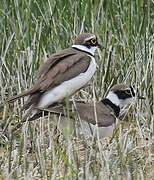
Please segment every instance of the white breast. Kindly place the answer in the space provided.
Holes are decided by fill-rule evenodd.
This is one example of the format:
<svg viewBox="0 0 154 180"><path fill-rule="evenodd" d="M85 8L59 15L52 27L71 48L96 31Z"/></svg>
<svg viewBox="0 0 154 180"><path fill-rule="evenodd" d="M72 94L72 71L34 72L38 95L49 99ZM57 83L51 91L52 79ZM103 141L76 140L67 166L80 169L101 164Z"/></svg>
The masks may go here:
<svg viewBox="0 0 154 180"><path fill-rule="evenodd" d="M86 72L80 74L76 77L70 80L64 82L58 86L50 90L45 93L44 94L40 100L39 104L38 105L39 108L44 108L52 104L65 98L66 97L68 97L73 94L79 89L83 87L92 77L94 74L96 70L96 65L95 58L91 56L91 61L89 66Z"/></svg>

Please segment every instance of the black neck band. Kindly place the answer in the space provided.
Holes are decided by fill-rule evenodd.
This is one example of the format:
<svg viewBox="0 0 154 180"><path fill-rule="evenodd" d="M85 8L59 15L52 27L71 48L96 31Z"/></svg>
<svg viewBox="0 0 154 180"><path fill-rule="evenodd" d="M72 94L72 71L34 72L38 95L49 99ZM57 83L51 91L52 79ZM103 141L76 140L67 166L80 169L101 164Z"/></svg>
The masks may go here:
<svg viewBox="0 0 154 180"><path fill-rule="evenodd" d="M120 107L111 102L109 99L105 98L101 100L103 101L101 102L105 105L106 105L110 106L113 110L116 117L118 117L120 112Z"/></svg>
<svg viewBox="0 0 154 180"><path fill-rule="evenodd" d="M91 53L84 50L82 50L76 47L71 47L79 51L84 52L88 54L93 57L95 56Z"/></svg>

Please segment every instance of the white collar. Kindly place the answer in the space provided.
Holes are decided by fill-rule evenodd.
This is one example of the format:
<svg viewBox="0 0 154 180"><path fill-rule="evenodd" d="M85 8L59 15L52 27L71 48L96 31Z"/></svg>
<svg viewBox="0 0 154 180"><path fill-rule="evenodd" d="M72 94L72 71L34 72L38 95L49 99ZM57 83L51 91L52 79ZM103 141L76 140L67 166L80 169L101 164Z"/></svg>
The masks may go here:
<svg viewBox="0 0 154 180"><path fill-rule="evenodd" d="M112 91L110 91L106 97L108 99L114 104L118 106L121 104L121 103L117 95Z"/></svg>
<svg viewBox="0 0 154 180"><path fill-rule="evenodd" d="M98 47L94 47L88 48L86 46L82 45L72 45L72 47L79 49L79 50L87 52L93 55L94 57L95 52L97 48Z"/></svg>

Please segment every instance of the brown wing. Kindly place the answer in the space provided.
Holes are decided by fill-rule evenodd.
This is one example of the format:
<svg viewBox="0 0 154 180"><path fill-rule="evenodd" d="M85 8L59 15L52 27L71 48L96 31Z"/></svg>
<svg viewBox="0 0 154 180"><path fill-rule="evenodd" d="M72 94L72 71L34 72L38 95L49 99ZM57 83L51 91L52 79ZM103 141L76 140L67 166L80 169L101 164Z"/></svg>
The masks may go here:
<svg viewBox="0 0 154 180"><path fill-rule="evenodd" d="M94 103L85 103L87 104L82 103L78 103L76 104L77 106L77 110L81 119L87 121L87 122L95 125L96 123L96 118L97 116L97 123L99 127L106 127L112 125L114 122L115 124L115 118L112 114L110 110L104 105L100 102L97 102L96 104L96 117L95 115L95 110Z"/></svg>
<svg viewBox="0 0 154 180"><path fill-rule="evenodd" d="M72 48L68 48L68 49L62 51L58 53L56 53L50 56L45 63L41 65L38 71L36 83L33 87L28 90L9 99L8 102L11 102L22 97L29 95L33 95L33 94L42 92L54 87L59 84L76 76L86 71L89 66L89 64L91 60L92 59L83 52L79 53L79 51Z"/></svg>
<svg viewBox="0 0 154 180"><path fill-rule="evenodd" d="M112 125L116 120L110 109L106 107L106 106L101 103L103 102L96 102L96 116L95 117L94 103L76 103L77 112L82 120L83 120L94 125L96 124L96 117L97 115L97 121L98 127L107 127ZM44 110L44 111L48 111L54 114L65 114L63 108L62 104L61 106L53 107L49 107L45 109ZM33 121L36 118L32 118ZM69 110L72 111L72 109Z"/></svg>
<svg viewBox="0 0 154 180"><path fill-rule="evenodd" d="M63 50L57 53L52 54L40 67L38 70L37 77L37 78L39 81L44 78L47 74L52 68L52 67L57 66L55 65L63 59L69 56L75 55L77 52L77 51L71 48L69 48L64 50ZM39 87L36 83L34 86L29 89L25 91L20 94L14 96L8 99L7 102L11 102L15 101L15 100L20 98L34 93L39 90Z"/></svg>
<svg viewBox="0 0 154 180"><path fill-rule="evenodd" d="M76 54L77 52L77 51L71 48L69 48L67 49L59 51L61 52L55 53L49 56L47 60L42 64L38 70L37 75L37 79L41 79L40 78L45 76L50 70L52 67L56 66L57 63L61 61L61 60L65 58Z"/></svg>
<svg viewBox="0 0 154 180"><path fill-rule="evenodd" d="M59 61L59 58L57 64L48 69L48 72L42 74L42 75L39 73L37 84L34 87L35 91L39 91L43 92L56 86L60 84L65 81L69 80L77 76L82 73L83 73L88 69L91 59L90 57L83 53L78 53L78 54L67 56L67 58L64 58ZM42 71L41 69L40 73Z"/></svg>

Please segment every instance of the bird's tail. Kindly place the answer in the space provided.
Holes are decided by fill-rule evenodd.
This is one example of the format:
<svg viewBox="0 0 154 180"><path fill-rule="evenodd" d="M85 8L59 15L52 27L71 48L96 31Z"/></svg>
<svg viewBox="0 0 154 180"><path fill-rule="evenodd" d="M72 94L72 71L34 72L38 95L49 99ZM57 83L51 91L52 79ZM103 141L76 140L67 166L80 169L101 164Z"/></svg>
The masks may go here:
<svg viewBox="0 0 154 180"><path fill-rule="evenodd" d="M60 106L53 107L53 108L52 110L52 106L48 109L46 109L34 108L33 104L28 110L26 110L25 114L23 116L21 121L15 126L14 131L15 131L21 127L24 123L29 121L33 121L43 116L43 117L47 117L46 116L50 114L48 113L60 115L64 116L63 108L64 107L60 105Z"/></svg>
<svg viewBox="0 0 154 180"><path fill-rule="evenodd" d="M34 92L32 90L31 88L30 90L28 90L20 94L14 96L8 99L7 102L9 103L13 102L18 99L22 97L24 97L29 95Z"/></svg>

